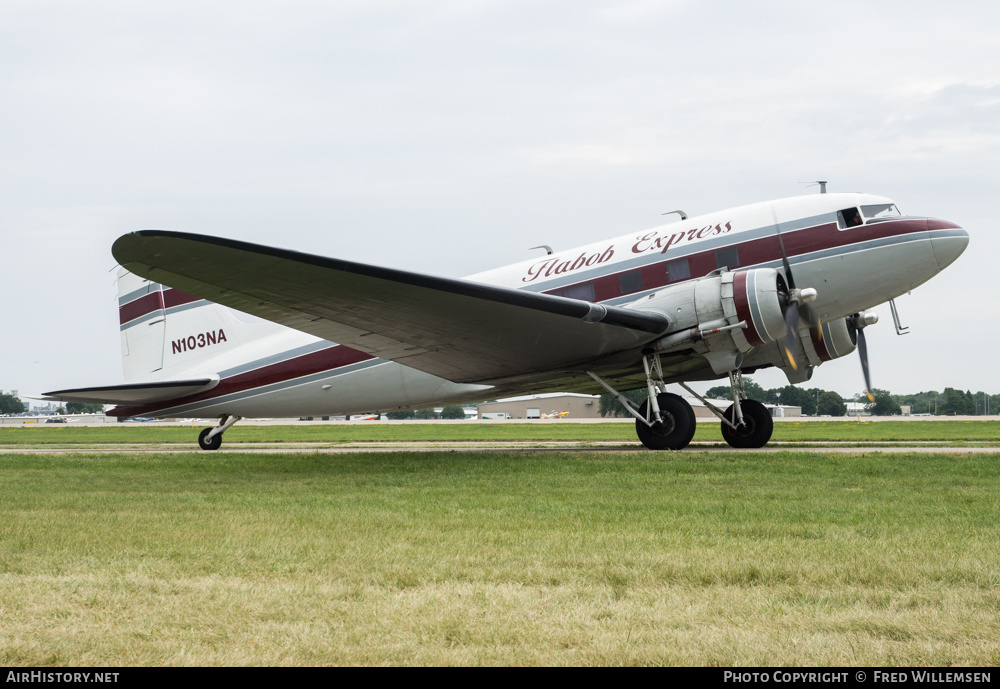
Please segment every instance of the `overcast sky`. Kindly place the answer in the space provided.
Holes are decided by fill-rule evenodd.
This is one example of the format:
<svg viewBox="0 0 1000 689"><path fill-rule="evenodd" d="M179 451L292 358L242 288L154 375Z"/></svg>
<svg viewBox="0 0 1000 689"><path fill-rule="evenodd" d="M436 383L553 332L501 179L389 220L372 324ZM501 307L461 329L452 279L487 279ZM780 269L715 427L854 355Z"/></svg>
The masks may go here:
<svg viewBox="0 0 1000 689"><path fill-rule="evenodd" d="M995 272L997 199L1000 165L1000 7L994 2L556 2L378 2L108 2L0 0L0 239L2 243L0 389L32 394L52 389L122 383L111 243L123 233L147 227L210 234L454 277L530 258L529 248L544 242L560 249L656 226L665 211L681 208L692 214L817 191L803 183L827 178L831 191L865 191L892 197L906 214L945 217L970 231L970 249L948 270L897 303L911 335L895 336L887 306L878 310L883 320L867 331L874 385L897 393L952 387L1000 392ZM808 384L852 395L862 388L860 365L854 356L823 365ZM777 371L755 376L766 388L786 384Z"/></svg>

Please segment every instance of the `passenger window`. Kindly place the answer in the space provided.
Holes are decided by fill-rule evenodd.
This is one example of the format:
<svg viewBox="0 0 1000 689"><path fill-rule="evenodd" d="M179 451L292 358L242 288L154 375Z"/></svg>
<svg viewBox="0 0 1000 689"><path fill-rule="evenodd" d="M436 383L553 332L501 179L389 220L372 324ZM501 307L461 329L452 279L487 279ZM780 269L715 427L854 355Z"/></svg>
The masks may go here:
<svg viewBox="0 0 1000 689"><path fill-rule="evenodd" d="M863 221L858 208L854 207L846 209L837 212L838 220L838 224L841 230L862 225Z"/></svg>
<svg viewBox="0 0 1000 689"><path fill-rule="evenodd" d="M689 263L687 258L666 262L666 270L668 282L673 282L691 277Z"/></svg>
<svg viewBox="0 0 1000 689"><path fill-rule="evenodd" d="M740 266L737 247L734 246L721 249L715 252L716 266L718 268L727 267L731 269Z"/></svg>
<svg viewBox="0 0 1000 689"><path fill-rule="evenodd" d="M565 288L556 292L558 295L570 298L587 301L595 301L595 290L593 282L589 282Z"/></svg>
<svg viewBox="0 0 1000 689"><path fill-rule="evenodd" d="M642 290L642 278L639 270L633 270L619 275L619 284L622 295Z"/></svg>

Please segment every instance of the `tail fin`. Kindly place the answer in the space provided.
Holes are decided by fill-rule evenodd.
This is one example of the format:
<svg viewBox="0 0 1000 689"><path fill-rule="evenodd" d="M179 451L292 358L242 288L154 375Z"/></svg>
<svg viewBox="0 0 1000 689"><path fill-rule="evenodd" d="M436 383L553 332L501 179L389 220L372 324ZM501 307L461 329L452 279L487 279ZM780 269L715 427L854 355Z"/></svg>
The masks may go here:
<svg viewBox="0 0 1000 689"><path fill-rule="evenodd" d="M211 359L222 358L237 345L287 331L284 327L255 317L238 314L223 306L139 277L122 268L118 272L118 285L122 356L125 379L129 382L166 380L215 373L219 366Z"/></svg>
<svg viewBox="0 0 1000 689"><path fill-rule="evenodd" d="M129 382L152 380L157 372L162 371L165 335L165 317L161 286L132 274L120 267L117 277L122 357L125 380Z"/></svg>

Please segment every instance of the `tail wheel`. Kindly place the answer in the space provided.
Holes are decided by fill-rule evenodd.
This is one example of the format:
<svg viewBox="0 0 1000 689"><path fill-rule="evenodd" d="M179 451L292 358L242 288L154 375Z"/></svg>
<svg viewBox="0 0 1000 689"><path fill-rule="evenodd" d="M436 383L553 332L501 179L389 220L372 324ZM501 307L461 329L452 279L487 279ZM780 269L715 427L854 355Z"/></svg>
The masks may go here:
<svg viewBox="0 0 1000 689"><path fill-rule="evenodd" d="M198 440L199 446L204 450L216 450L221 446L222 440L222 432L210 438L208 438L209 433L214 429L210 428L206 428L201 431Z"/></svg>
<svg viewBox="0 0 1000 689"><path fill-rule="evenodd" d="M743 417L744 425L734 429L725 423L721 423L722 435L728 444L735 448L759 448L764 446L769 440L773 432L773 420L766 407L762 404L753 400L742 400L740 404ZM731 405L725 412L725 417L736 424L735 405Z"/></svg>
<svg viewBox="0 0 1000 689"><path fill-rule="evenodd" d="M641 421L636 421L637 435L644 446L653 450L680 450L687 446L693 437L696 427L695 415L690 405L680 396L670 393L661 393L656 397L661 413L661 421L650 426ZM644 402L638 412L645 418L648 408L648 402Z"/></svg>

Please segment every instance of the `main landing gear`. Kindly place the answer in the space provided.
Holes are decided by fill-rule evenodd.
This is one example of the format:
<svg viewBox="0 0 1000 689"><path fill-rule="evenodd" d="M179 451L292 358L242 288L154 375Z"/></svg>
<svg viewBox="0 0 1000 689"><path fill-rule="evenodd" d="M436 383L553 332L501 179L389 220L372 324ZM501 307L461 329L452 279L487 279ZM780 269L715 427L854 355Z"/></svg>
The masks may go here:
<svg viewBox="0 0 1000 689"><path fill-rule="evenodd" d="M736 370L729 373L729 377L734 403L723 412L683 383L679 384L703 402L710 411L720 418L722 438L731 446L740 449L763 447L770 439L773 432L773 420L767 408L761 403L747 398L743 383L742 371Z"/></svg>
<svg viewBox="0 0 1000 689"><path fill-rule="evenodd" d="M687 446L693 437L696 427L696 419L693 410L688 402L678 395L666 392L666 384L662 378L662 370L659 355L644 355L643 362L646 375L648 396L647 401L638 406L613 388L593 372L588 371L589 375L617 398L626 410L636 418L636 431L639 439L645 447L655 450L680 450Z"/></svg>
<svg viewBox="0 0 1000 689"><path fill-rule="evenodd" d="M680 396L666 392L666 384L663 380L661 363L658 354L643 355L643 363L646 375L648 396L647 401L638 406L612 387L592 371L587 371L590 376L618 399L625 409L636 418L636 432L643 445L652 450L681 450L690 443L696 430L696 418L690 404ZM729 374L734 402L723 412L681 382L682 387L703 402L710 411L720 418L722 435L728 444L735 448L761 448L768 442L773 432L773 419L764 404L746 398L741 372L737 370Z"/></svg>
<svg viewBox="0 0 1000 689"><path fill-rule="evenodd" d="M221 415L219 425L213 428L209 428L203 429L199 435L198 442L201 449L206 450L218 450L222 443L222 434L241 419L243 417L237 416Z"/></svg>
<svg viewBox="0 0 1000 689"><path fill-rule="evenodd" d="M696 421L694 412L690 405L680 396L670 393L659 393L656 397L660 413L660 420L647 425L646 419L651 417L647 401L640 406L639 413L641 417L636 419L636 432L643 445L650 449L682 449L688 445L693 437L696 427Z"/></svg>
<svg viewBox="0 0 1000 689"><path fill-rule="evenodd" d="M720 424L723 437L729 445L735 448L761 448L769 441L773 431L773 420L767 408L759 402L743 398L739 403L743 421L741 425L737 424L736 404L732 405L724 412L725 418Z"/></svg>

